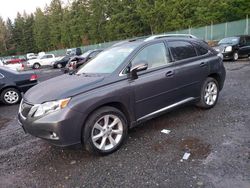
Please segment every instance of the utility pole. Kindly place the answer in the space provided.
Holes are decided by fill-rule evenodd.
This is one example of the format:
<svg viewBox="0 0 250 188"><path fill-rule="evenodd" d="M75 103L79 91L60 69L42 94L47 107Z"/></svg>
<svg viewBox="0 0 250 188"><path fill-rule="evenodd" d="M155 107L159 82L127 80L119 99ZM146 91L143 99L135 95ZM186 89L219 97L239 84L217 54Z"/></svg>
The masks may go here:
<svg viewBox="0 0 250 188"><path fill-rule="evenodd" d="M211 31L210 35L211 33L210 40L213 40L213 22L211 20Z"/></svg>
<svg viewBox="0 0 250 188"><path fill-rule="evenodd" d="M246 17L246 33L248 36L249 32L249 23L248 14Z"/></svg>

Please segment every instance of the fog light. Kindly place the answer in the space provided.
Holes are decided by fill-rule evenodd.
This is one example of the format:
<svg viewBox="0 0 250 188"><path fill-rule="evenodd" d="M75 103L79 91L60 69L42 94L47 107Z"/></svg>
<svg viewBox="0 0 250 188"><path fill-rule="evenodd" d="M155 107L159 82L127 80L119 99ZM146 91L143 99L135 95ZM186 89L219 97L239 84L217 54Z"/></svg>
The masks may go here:
<svg viewBox="0 0 250 188"><path fill-rule="evenodd" d="M55 140L59 140L59 138L55 132L52 132L51 135L51 139Z"/></svg>

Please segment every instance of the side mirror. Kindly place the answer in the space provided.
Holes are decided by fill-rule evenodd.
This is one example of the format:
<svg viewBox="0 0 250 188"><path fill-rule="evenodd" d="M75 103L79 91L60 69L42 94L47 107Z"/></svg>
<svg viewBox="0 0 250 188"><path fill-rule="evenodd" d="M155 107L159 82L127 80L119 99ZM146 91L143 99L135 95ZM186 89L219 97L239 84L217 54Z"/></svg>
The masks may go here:
<svg viewBox="0 0 250 188"><path fill-rule="evenodd" d="M147 69L148 68L148 64L144 62L143 62L139 64L134 67L130 70L131 78L133 79L137 79L138 77L137 72L143 71Z"/></svg>

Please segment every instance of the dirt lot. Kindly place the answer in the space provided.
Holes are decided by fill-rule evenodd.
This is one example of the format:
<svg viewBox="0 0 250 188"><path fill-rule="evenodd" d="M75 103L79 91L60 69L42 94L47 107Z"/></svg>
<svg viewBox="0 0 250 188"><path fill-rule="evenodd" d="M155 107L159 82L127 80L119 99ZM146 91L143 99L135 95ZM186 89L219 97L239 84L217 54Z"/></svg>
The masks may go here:
<svg viewBox="0 0 250 188"><path fill-rule="evenodd" d="M226 82L216 107L207 111L201 110L191 106L187 106L152 120L131 130L127 142L120 150L113 154L105 157L97 157L87 154L80 146L62 149L51 145L39 139L25 134L18 124L16 117L18 106L5 106L0 104L0 187L116 187L187 187L250 188L250 64L249 60L243 60L235 63L225 62L227 77ZM40 72L41 80L45 80L55 75L60 75L58 71ZM186 149L191 150L191 157L186 161L180 161ZM160 133L162 129L172 130L169 134Z"/></svg>

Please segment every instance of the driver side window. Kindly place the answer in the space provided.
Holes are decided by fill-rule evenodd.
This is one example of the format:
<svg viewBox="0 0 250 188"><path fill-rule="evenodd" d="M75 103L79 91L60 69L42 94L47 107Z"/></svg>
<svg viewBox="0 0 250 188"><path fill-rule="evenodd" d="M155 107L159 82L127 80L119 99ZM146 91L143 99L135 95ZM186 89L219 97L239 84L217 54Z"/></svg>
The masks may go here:
<svg viewBox="0 0 250 188"><path fill-rule="evenodd" d="M164 44L165 43L156 43L158 44L153 44L149 46L146 47L140 51L132 61L131 63L132 67L134 67L140 64L144 63L148 64L148 69L150 69L160 67L168 64L169 62L170 64L170 57L169 53Z"/></svg>

